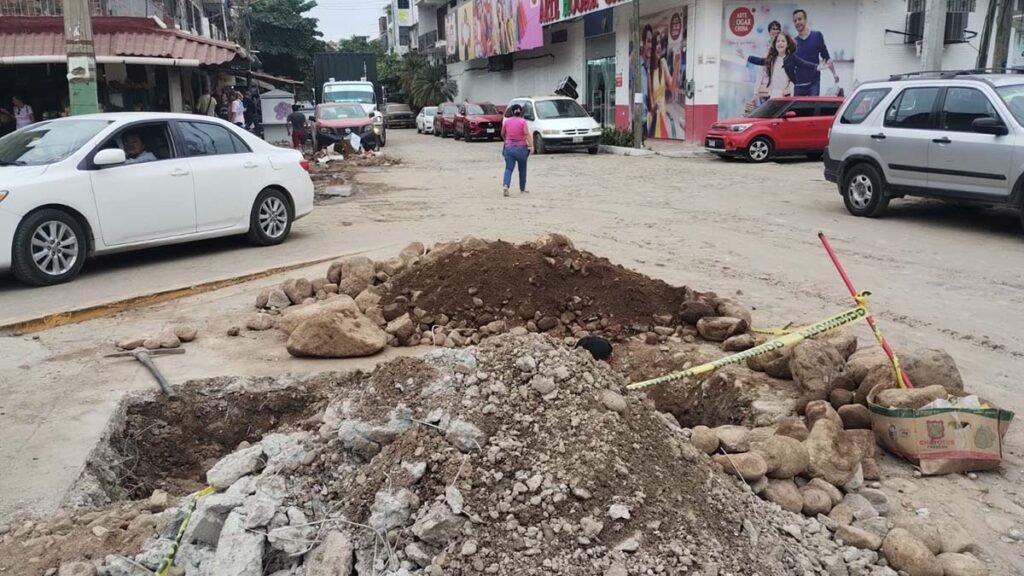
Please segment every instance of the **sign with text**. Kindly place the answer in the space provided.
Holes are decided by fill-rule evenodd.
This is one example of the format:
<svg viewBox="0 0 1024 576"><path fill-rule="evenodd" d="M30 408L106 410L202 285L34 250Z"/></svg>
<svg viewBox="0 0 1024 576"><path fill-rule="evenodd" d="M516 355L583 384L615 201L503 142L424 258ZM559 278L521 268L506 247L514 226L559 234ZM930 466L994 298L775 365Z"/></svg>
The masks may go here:
<svg viewBox="0 0 1024 576"><path fill-rule="evenodd" d="M540 20L542 25L548 25L582 16L591 13L613 7L628 1L629 0L541 0Z"/></svg>

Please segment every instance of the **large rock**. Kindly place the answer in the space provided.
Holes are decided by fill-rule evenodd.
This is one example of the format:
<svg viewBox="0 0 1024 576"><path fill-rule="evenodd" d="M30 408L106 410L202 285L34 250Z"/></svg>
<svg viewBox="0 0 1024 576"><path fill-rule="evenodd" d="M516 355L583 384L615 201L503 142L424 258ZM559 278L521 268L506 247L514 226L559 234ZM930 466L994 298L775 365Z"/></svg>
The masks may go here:
<svg viewBox="0 0 1024 576"><path fill-rule="evenodd" d="M235 452L224 457L208 471L206 477L207 483L220 490L226 489L240 479L262 468L265 462L264 457L263 446L256 445Z"/></svg>
<svg viewBox="0 0 1024 576"><path fill-rule="evenodd" d="M426 252L424 244L420 242L416 241L406 246L399 254L398 258L407 265L415 260L422 258Z"/></svg>
<svg viewBox="0 0 1024 576"><path fill-rule="evenodd" d="M752 317L749 309L731 300L724 299L719 302L716 308L717 316L724 317L738 318L744 320L749 327L752 323Z"/></svg>
<svg viewBox="0 0 1024 576"><path fill-rule="evenodd" d="M697 426L692 429L690 440L692 445L699 450L707 454L711 454L717 451L720 443L719 439L713 430L705 426Z"/></svg>
<svg viewBox="0 0 1024 576"><path fill-rule="evenodd" d="M842 357L845 360L849 359L858 349L858 341L856 336L848 330L844 329L837 329L825 333L815 338L819 342L825 343L835 349Z"/></svg>
<svg viewBox="0 0 1024 576"><path fill-rule="evenodd" d="M384 534L395 528L401 528L408 524L412 513L420 506L420 499L408 489L402 488L394 491L381 491L377 492L368 522L371 527L380 534Z"/></svg>
<svg viewBox="0 0 1024 576"><path fill-rule="evenodd" d="M777 504L783 509L795 513L801 513L804 504L804 500L800 491L793 480L768 479L768 485L761 494L764 499Z"/></svg>
<svg viewBox="0 0 1024 576"><path fill-rule="evenodd" d="M368 308L377 306L382 301L382 296L380 287L375 287L371 286L359 293L354 299L355 303L361 311L365 313Z"/></svg>
<svg viewBox="0 0 1024 576"><path fill-rule="evenodd" d="M847 360L847 372L853 382L858 385L862 382L870 370L876 366L889 365L889 361L883 349L878 346L874 346L867 348L862 348L853 353Z"/></svg>
<svg viewBox="0 0 1024 576"><path fill-rule="evenodd" d="M893 389L883 390L876 395L875 402L880 406L894 408L905 408L918 409L937 399L947 398L947 390L942 385L931 385L920 388L904 389Z"/></svg>
<svg viewBox="0 0 1024 576"><path fill-rule="evenodd" d="M750 434L750 430L745 427L736 425L724 425L712 429L720 441L720 447L728 453L738 453L747 452L750 448L750 443L749 438Z"/></svg>
<svg viewBox="0 0 1024 576"><path fill-rule="evenodd" d="M310 552L303 565L305 576L351 576L354 562L354 548L350 539L346 534L336 531L332 531L327 533L322 542Z"/></svg>
<svg viewBox="0 0 1024 576"><path fill-rule="evenodd" d="M854 401L865 405L867 397L874 388L880 390L889 389L896 389L898 385L893 368L890 364L876 364L871 367L861 381L855 392Z"/></svg>
<svg viewBox="0 0 1024 576"><path fill-rule="evenodd" d="M408 313L390 321L387 325L385 331L389 334L393 335L398 338L401 343L406 343L412 335L418 331L415 324Z"/></svg>
<svg viewBox="0 0 1024 576"><path fill-rule="evenodd" d="M344 260L333 262L329 267L327 275L328 282L332 284L340 284L341 280L347 278L356 278L360 279L367 285L372 285L376 271L375 263L367 257L352 257Z"/></svg>
<svg viewBox="0 0 1024 576"><path fill-rule="evenodd" d="M244 525L244 519L238 511L233 511L228 516L218 542L212 568L209 572L210 576L263 576L263 557L265 538L263 534L259 532L247 530Z"/></svg>
<svg viewBox="0 0 1024 576"><path fill-rule="evenodd" d="M817 489L826 493L830 498L832 506L838 505L843 499L843 493L835 486L819 478L812 478L803 488L809 489Z"/></svg>
<svg viewBox="0 0 1024 576"><path fill-rule="evenodd" d="M757 345L752 335L746 334L738 334L740 335L733 336L724 341L722 345L723 350L729 352L740 352L752 348Z"/></svg>
<svg viewBox="0 0 1024 576"><path fill-rule="evenodd" d="M805 443L809 458L807 471L810 476L821 478L837 486L842 486L849 480L865 456L863 449L858 443L858 439L846 433L830 419L822 419L815 423Z"/></svg>
<svg viewBox="0 0 1024 576"><path fill-rule="evenodd" d="M883 541L883 549L884 555L890 566L896 570L904 571L910 576L943 576L944 572L942 565L926 545L906 530L901 528L893 528Z"/></svg>
<svg viewBox="0 0 1024 576"><path fill-rule="evenodd" d="M416 521L411 528L412 533L418 538L429 544L444 547L453 539L458 536L465 521L463 517L455 514L451 511L447 504L441 503L434 503L429 509L426 514Z"/></svg>
<svg viewBox="0 0 1024 576"><path fill-rule="evenodd" d="M988 576L989 572L984 562L970 555L957 553L944 553L938 555L937 558L944 571L944 576Z"/></svg>
<svg viewBox="0 0 1024 576"><path fill-rule="evenodd" d="M810 402L806 405L805 412L808 427L812 429L816 422L822 419L829 419L842 429L843 421L839 415L830 403L824 400L815 400Z"/></svg>
<svg viewBox="0 0 1024 576"><path fill-rule="evenodd" d="M943 552L943 533L933 521L915 516L902 516L894 520L894 527L903 529L910 533L927 547L931 553L937 555Z"/></svg>
<svg viewBox="0 0 1024 576"><path fill-rule="evenodd" d="M739 318L723 317L706 317L700 319L697 323L697 329L701 336L706 340L719 342L723 342L731 337L745 332L748 328L747 322Z"/></svg>
<svg viewBox="0 0 1024 576"><path fill-rule="evenodd" d="M292 304L300 304L307 298L312 297L314 293L311 282L304 278L294 278L285 281L281 286L282 291L287 295Z"/></svg>
<svg viewBox="0 0 1024 576"><path fill-rule="evenodd" d="M842 421L843 427L848 430L859 429L871 429L871 420L869 410L864 406L860 404L852 404L843 406L838 409L838 414Z"/></svg>
<svg viewBox="0 0 1024 576"><path fill-rule="evenodd" d="M338 290L339 294L347 295L354 298L371 286L373 282L369 282L360 277L353 276L344 278L338 283Z"/></svg>
<svg viewBox="0 0 1024 576"><path fill-rule="evenodd" d="M835 382L840 378L846 378L846 367L842 356L830 345L814 340L807 340L794 347L790 361L790 371L795 382L800 386L801 394L801 399L798 403L798 411L801 405L816 400L827 400Z"/></svg>
<svg viewBox="0 0 1024 576"><path fill-rule="evenodd" d="M936 385L942 386L951 395L963 396L964 390L963 381L953 358L946 351L935 349L918 349L907 355L900 357L901 365L911 380L915 388Z"/></svg>
<svg viewBox="0 0 1024 576"><path fill-rule="evenodd" d="M803 443L791 437L775 435L753 445L752 450L761 455L766 464L766 474L769 478L782 479L788 479L801 474L806 470L808 463L808 453Z"/></svg>
<svg viewBox="0 0 1024 576"><path fill-rule="evenodd" d="M278 322L278 328L286 334L290 334L301 324L307 320L320 316L325 313L343 313L347 312L360 313L359 307L352 298L346 295L338 295L323 301L289 308L283 311Z"/></svg>
<svg viewBox="0 0 1024 576"><path fill-rule="evenodd" d="M716 316L715 308L708 303L700 300L689 300L682 304L679 315L681 320L685 323L691 325L696 326L700 320L706 317L712 317Z"/></svg>
<svg viewBox="0 0 1024 576"><path fill-rule="evenodd" d="M350 311L343 313L325 312L300 324L288 338L287 349L290 354L297 357L333 358L362 357L372 355L381 351L387 345L387 336L375 323L359 313Z"/></svg>
<svg viewBox="0 0 1024 576"><path fill-rule="evenodd" d="M866 530L852 526L840 525L836 531L836 538L843 541L845 545L852 546L863 549L878 550L882 545L883 539L876 534Z"/></svg>
<svg viewBox="0 0 1024 576"><path fill-rule="evenodd" d="M554 233L547 233L542 236L532 243L533 247L546 256L554 257L575 251L575 247L570 239L562 234Z"/></svg>
<svg viewBox="0 0 1024 576"><path fill-rule="evenodd" d="M776 434L782 436L790 437L802 442L809 436L809 430L803 417L795 416L789 416L782 419L779 423L776 429Z"/></svg>
<svg viewBox="0 0 1024 576"><path fill-rule="evenodd" d="M822 490L814 488L805 488L800 490L803 498L803 506L802 511L804 515L814 518L819 514L828 514L833 507L831 499L827 493Z"/></svg>
<svg viewBox="0 0 1024 576"><path fill-rule="evenodd" d="M713 460L722 467L723 471L731 475L737 476L748 482L753 482L763 477L767 471L767 466L763 458L758 454L754 452L749 452L740 454L720 455L713 456Z"/></svg>
<svg viewBox="0 0 1024 576"><path fill-rule="evenodd" d="M280 309L284 309L291 305L291 301L281 288L272 288L268 293L266 304L267 307Z"/></svg>

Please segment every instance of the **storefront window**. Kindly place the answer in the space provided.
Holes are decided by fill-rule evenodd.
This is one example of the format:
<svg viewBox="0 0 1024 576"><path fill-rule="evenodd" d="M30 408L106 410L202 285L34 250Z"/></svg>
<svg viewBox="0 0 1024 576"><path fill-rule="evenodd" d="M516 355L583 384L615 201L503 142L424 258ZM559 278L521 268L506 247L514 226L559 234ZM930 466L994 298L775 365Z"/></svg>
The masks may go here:
<svg viewBox="0 0 1024 576"><path fill-rule="evenodd" d="M587 84L586 104L593 118L603 127L609 127L614 126L615 80L615 57L607 57L587 61Z"/></svg>

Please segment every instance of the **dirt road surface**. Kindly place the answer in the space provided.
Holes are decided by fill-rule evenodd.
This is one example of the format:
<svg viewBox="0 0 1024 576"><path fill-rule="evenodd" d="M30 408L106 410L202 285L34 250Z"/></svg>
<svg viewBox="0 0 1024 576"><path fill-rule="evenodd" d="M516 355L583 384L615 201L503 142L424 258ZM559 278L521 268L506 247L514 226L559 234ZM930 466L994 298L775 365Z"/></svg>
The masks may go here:
<svg viewBox="0 0 1024 576"><path fill-rule="evenodd" d="M85 276L70 285L44 289L21 289L8 276L0 277L0 316L6 319L30 317L319 258L366 251L372 256L392 255L407 240L438 241L469 236L524 241L551 230L565 233L582 248L671 283L733 295L755 308L755 324L771 326L824 318L851 305L850 298L817 239L817 231L825 230L859 289L872 291L871 304L882 329L897 348L940 347L956 357L967 387L1010 410L1023 411L1017 375L1024 372L1024 335L1019 328L1024 300L1024 234L1014 213L953 207L935 202L894 202L887 218L872 220L849 217L834 187L823 180L820 162L790 162L758 166L707 159L562 154L530 158L529 194L500 197L500 143L465 143L395 130L386 152L403 160L400 166L362 171L353 197L322 208L296 226L294 239L275 249L250 249L231 239L113 257L88 266ZM210 374L274 373L351 367L343 362L315 363L290 359L270 336L249 337L266 347L254 353L240 341L222 338L224 327L238 323L260 287L282 279L269 279L99 320L4 340L0 361L0 518L20 507L51 509L74 479L121 393L153 386L140 367L126 362L114 366L100 358L115 337L156 330L172 321L197 321L213 336L181 357L161 361L172 381ZM991 553L1023 571L1017 544L1000 543L998 533L1022 522L1024 423L1011 425L1003 467L972 481L962 476L914 480L907 465L895 466L889 489L904 508L960 517L979 539L992 540ZM858 327L862 345L871 341L870 331Z"/></svg>

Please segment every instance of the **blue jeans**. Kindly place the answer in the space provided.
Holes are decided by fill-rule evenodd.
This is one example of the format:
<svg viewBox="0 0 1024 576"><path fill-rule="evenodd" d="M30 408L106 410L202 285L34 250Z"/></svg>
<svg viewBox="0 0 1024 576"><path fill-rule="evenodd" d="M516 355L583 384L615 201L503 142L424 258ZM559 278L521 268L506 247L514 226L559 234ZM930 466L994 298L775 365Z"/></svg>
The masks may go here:
<svg viewBox="0 0 1024 576"><path fill-rule="evenodd" d="M795 85L793 91L793 96L819 96L820 92L820 79L808 84Z"/></svg>
<svg viewBox="0 0 1024 576"><path fill-rule="evenodd" d="M520 191L525 191L526 187L528 150L528 146L507 146L504 148L505 168L503 179L503 188L510 188L513 169L518 165L519 185Z"/></svg>

